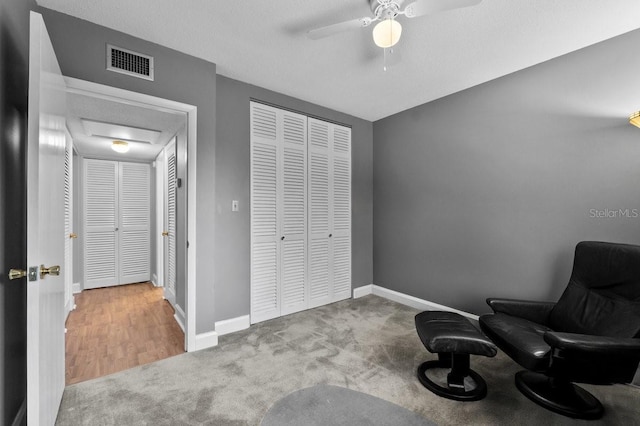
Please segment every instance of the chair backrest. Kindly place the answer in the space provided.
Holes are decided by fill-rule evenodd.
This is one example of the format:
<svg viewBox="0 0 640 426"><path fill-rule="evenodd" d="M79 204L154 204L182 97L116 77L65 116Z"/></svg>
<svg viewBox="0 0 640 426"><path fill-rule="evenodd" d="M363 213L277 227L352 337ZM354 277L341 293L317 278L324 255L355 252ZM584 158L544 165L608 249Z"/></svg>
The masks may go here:
<svg viewBox="0 0 640 426"><path fill-rule="evenodd" d="M557 331L615 337L640 338L640 246L600 242L580 242L576 247L572 274L568 285L560 299L550 314L548 326Z"/></svg>

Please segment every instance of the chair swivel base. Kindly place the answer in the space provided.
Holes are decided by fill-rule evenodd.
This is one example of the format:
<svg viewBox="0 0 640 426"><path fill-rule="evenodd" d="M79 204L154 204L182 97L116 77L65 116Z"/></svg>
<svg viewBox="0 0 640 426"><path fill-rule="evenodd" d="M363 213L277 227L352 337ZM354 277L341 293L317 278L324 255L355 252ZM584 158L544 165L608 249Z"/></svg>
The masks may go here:
<svg viewBox="0 0 640 426"><path fill-rule="evenodd" d="M570 382L562 382L553 379L543 374L527 371L521 371L515 374L515 382L516 386L524 395L537 404L547 409L566 416L579 419L592 420L601 418L605 410L599 400L586 390Z"/></svg>
<svg viewBox="0 0 640 426"><path fill-rule="evenodd" d="M434 368L438 368L443 369L452 367L451 361L443 357L438 360L426 361L419 366L417 372L418 379L423 386L439 396L450 399L460 401L475 401L483 399L487 393L487 388L486 383L480 375L469 368L465 369L463 375L459 375L454 365L447 377L448 387L441 386L430 379L427 375L427 370ZM464 377L470 377L474 381L476 385L473 389L465 390L464 381Z"/></svg>

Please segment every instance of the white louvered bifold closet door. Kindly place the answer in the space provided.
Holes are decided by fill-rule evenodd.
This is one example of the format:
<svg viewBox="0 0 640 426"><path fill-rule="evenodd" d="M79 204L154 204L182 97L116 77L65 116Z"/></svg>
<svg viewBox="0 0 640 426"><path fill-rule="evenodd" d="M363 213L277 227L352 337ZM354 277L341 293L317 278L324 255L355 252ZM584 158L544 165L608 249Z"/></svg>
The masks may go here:
<svg viewBox="0 0 640 426"><path fill-rule="evenodd" d="M65 313L68 314L73 308L73 293L72 289L73 283L73 241L72 237L73 229L73 199L72 186L73 178L72 139L67 130L66 135L64 170L65 174L64 189L65 221L65 251L64 255L65 261L64 269L65 291Z"/></svg>
<svg viewBox="0 0 640 426"><path fill-rule="evenodd" d="M278 267L278 242L280 237L278 219L278 166L277 113L275 109L252 103L251 108L251 268L251 322L254 323L280 316L280 291Z"/></svg>
<svg viewBox="0 0 640 426"><path fill-rule="evenodd" d="M128 163L104 160L84 159L84 231L85 235L84 264L84 289L111 286L150 280L150 164Z"/></svg>
<svg viewBox="0 0 640 426"><path fill-rule="evenodd" d="M150 281L150 209L151 199L150 176L150 165L141 163L130 163L120 162L119 167L119 202L120 222L119 231L120 245L119 284L125 284L146 281Z"/></svg>
<svg viewBox="0 0 640 426"><path fill-rule="evenodd" d="M251 107L251 322L253 323L348 298L351 293L351 129L291 112L252 102Z"/></svg>
<svg viewBox="0 0 640 426"><path fill-rule="evenodd" d="M307 184L306 180L307 142L307 117L285 111L280 111L278 122L282 131L281 170L281 226L281 316L306 309L308 298L306 280L307 248Z"/></svg>
<svg viewBox="0 0 640 426"><path fill-rule="evenodd" d="M84 163L84 189L83 193L84 211L84 289L116 285L119 279L118 272L118 247L117 234L118 198L117 189L118 163L113 161L86 159Z"/></svg>
<svg viewBox="0 0 640 426"><path fill-rule="evenodd" d="M330 290L332 261L330 254L331 215L333 199L330 194L331 178L330 161L330 123L311 118L308 122L309 158L309 220L310 224L309 235L309 265L310 307L317 307L331 302L331 288Z"/></svg>
<svg viewBox="0 0 640 426"><path fill-rule="evenodd" d="M307 305L306 264L306 144L306 117L257 103L251 103L251 323L258 322L306 309Z"/></svg>
<svg viewBox="0 0 640 426"><path fill-rule="evenodd" d="M310 308L345 299L351 296L351 128L309 118L309 215L310 219L309 234L309 264Z"/></svg>
<svg viewBox="0 0 640 426"><path fill-rule="evenodd" d="M332 223L333 227L331 240L333 245L332 250L332 274L332 302L346 299L351 297L351 222L352 218L351 209L351 129L347 127L332 125L333 133L332 158Z"/></svg>
<svg viewBox="0 0 640 426"><path fill-rule="evenodd" d="M167 148L166 165L167 163L167 197L166 216L167 224L166 230L168 233L167 239L166 262L166 287L170 295L171 303L175 304L176 261L176 181L176 160L175 143L171 143Z"/></svg>

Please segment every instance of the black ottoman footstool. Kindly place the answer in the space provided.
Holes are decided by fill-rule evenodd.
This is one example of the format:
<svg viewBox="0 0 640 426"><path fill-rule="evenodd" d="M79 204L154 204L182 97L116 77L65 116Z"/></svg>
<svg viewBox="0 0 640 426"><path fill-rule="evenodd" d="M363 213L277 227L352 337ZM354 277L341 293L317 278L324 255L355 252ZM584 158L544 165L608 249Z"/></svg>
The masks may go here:
<svg viewBox="0 0 640 426"><path fill-rule="evenodd" d="M497 352L496 346L465 318L457 313L440 311L426 311L416 315L415 320L417 332L424 346L432 353L438 353L438 360L424 362L418 368L417 375L422 385L438 395L447 398L460 401L475 401L484 398L487 392L486 383L479 374L470 369L470 354L494 357ZM440 386L427 376L426 371L433 368L451 368L447 376L447 387ZM473 384L468 378L472 379Z"/></svg>

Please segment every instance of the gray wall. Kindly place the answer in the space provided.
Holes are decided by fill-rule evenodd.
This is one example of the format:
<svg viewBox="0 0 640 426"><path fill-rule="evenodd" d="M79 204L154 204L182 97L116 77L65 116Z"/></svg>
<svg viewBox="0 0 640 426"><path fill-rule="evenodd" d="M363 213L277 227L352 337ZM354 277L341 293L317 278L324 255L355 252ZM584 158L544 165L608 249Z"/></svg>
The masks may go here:
<svg viewBox="0 0 640 426"><path fill-rule="evenodd" d="M374 284L477 314L488 311L483 299L490 296L556 300L566 284L571 270L574 245L581 240L600 240L640 244L640 219L630 210L629 217L593 217L612 214L605 210L640 209L640 130L628 124L627 116L640 106L638 75L640 56L633 54L640 43L640 32L636 31L528 69L374 122Z"/></svg>
<svg viewBox="0 0 640 426"><path fill-rule="evenodd" d="M72 77L194 105L198 107L197 137L198 141L196 161L197 165L197 210L196 214L197 242L197 264L196 279L197 283L196 332L203 333L214 330L213 307L214 303L213 282L208 265L213 261L214 223L209 217L214 210L214 192L215 174L211 165L215 164L216 92L216 68L215 64L85 21L47 9L41 9L57 55L63 74ZM105 68L106 43L153 56L155 81L148 81L108 71Z"/></svg>
<svg viewBox="0 0 640 426"><path fill-rule="evenodd" d="M352 176L353 241L352 282L355 287L371 284L373 276L372 251L373 211L372 184L372 123L238 81L218 76L217 107L217 151L215 167L217 184L215 193L216 205L215 215L216 231L214 272L216 285L215 314L216 321L249 314L250 308L250 137L249 105L252 99L352 126L353 143L352 154L353 167ZM239 200L239 212L231 212L232 200Z"/></svg>

